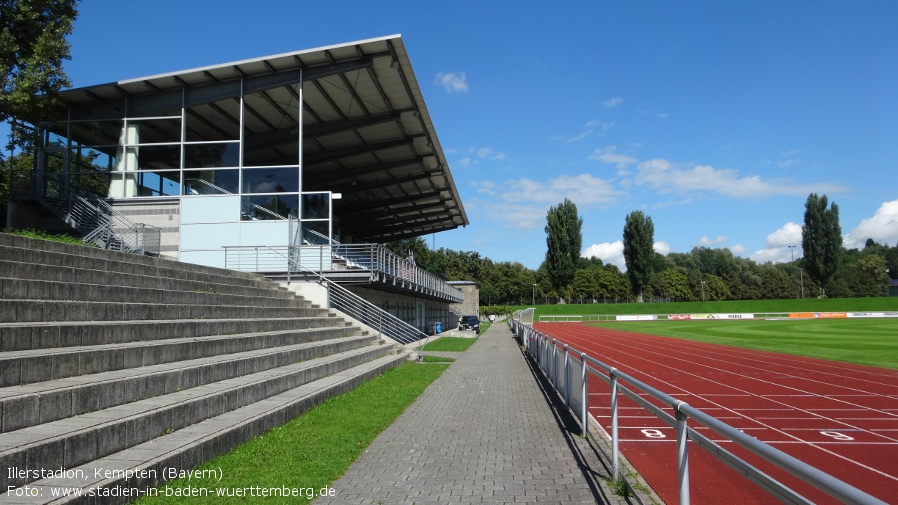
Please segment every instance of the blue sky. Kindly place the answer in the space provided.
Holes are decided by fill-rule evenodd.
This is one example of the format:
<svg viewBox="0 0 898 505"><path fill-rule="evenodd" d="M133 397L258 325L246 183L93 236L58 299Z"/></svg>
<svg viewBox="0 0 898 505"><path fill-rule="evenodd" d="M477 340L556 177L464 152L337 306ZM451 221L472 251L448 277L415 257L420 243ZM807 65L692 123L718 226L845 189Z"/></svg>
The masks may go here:
<svg viewBox="0 0 898 505"><path fill-rule="evenodd" d="M869 237L895 246L898 238L898 3L891 0L839 1L664 2L578 1L557 3L518 1L237 1L156 0L152 2L83 1L71 41L73 58L64 68L77 87L394 34L401 34L471 223L467 228L426 237L428 243L537 268L545 255L545 216L549 207L570 198L583 218L584 254L622 265L620 240L626 214L640 209L653 219L658 251L687 252L696 246L723 247L760 262L790 260L788 245L799 245L804 203L810 191L825 194L839 205L845 245L858 247Z"/></svg>

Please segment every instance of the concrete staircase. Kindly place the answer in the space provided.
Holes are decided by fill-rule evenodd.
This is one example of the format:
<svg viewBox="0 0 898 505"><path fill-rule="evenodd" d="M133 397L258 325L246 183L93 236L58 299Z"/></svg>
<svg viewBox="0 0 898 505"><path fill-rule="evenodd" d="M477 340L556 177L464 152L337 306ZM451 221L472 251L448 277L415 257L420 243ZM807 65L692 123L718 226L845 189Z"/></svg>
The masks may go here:
<svg viewBox="0 0 898 505"><path fill-rule="evenodd" d="M0 503L125 502L137 496L104 496L112 490L142 492L165 481L172 470L185 471L301 414L313 406L401 363L406 357L326 310L315 307L260 276L148 257L0 234L0 471ZM63 488L80 488L81 497L55 498Z"/></svg>

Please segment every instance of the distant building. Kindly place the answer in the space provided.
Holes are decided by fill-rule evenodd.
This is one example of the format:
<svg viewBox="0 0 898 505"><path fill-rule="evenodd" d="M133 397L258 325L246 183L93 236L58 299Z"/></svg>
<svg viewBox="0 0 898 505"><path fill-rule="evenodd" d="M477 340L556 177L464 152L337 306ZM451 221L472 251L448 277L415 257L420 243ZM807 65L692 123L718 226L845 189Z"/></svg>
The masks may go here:
<svg viewBox="0 0 898 505"><path fill-rule="evenodd" d="M458 289L464 294L464 301L459 303L452 304L452 312L460 318L463 314L479 315L479 283L472 281L450 281L449 284ZM450 325L450 328L458 325L456 320L454 325Z"/></svg>

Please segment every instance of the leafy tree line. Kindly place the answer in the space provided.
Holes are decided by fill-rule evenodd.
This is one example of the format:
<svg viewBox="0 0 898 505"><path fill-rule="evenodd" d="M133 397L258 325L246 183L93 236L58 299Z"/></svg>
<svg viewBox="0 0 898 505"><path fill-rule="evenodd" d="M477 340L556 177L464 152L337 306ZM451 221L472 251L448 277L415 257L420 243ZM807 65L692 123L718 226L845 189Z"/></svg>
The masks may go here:
<svg viewBox="0 0 898 505"><path fill-rule="evenodd" d="M889 275L898 279L898 245L879 244L869 238L862 249L844 249L838 222L838 206L812 193L807 200L802 245L804 256L787 263L761 263L734 255L728 248L697 247L686 253L659 254L652 249L654 229L651 218L637 210L627 216L623 231L624 253L628 268L626 273L596 257L571 259L571 248L560 244L575 244L578 251L581 246L579 235L582 222L573 203L568 201L550 209L547 218L547 258L536 271L516 262L495 262L472 251L430 250L420 237L387 245L398 254L413 253L419 267L448 280L468 280L480 283L480 304L484 306L559 303L609 303L637 301L641 296L647 301L700 301L811 298L825 296L840 298L881 296L888 295ZM564 234L562 238L549 238L552 233Z"/></svg>

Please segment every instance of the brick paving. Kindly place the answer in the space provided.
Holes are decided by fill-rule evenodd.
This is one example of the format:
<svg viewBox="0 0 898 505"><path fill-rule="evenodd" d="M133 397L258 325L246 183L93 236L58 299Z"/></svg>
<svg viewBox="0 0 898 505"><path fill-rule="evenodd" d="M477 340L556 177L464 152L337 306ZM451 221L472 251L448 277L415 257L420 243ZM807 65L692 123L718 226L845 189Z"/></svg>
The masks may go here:
<svg viewBox="0 0 898 505"><path fill-rule="evenodd" d="M412 504L499 503L619 504L632 502L611 493L602 479L608 475L606 466L586 441L577 435L579 429L565 413L554 408L505 324L497 323L488 329L468 351L459 354L457 360L417 401L377 438L341 479L332 484L336 496L318 498L315 504Z"/></svg>

